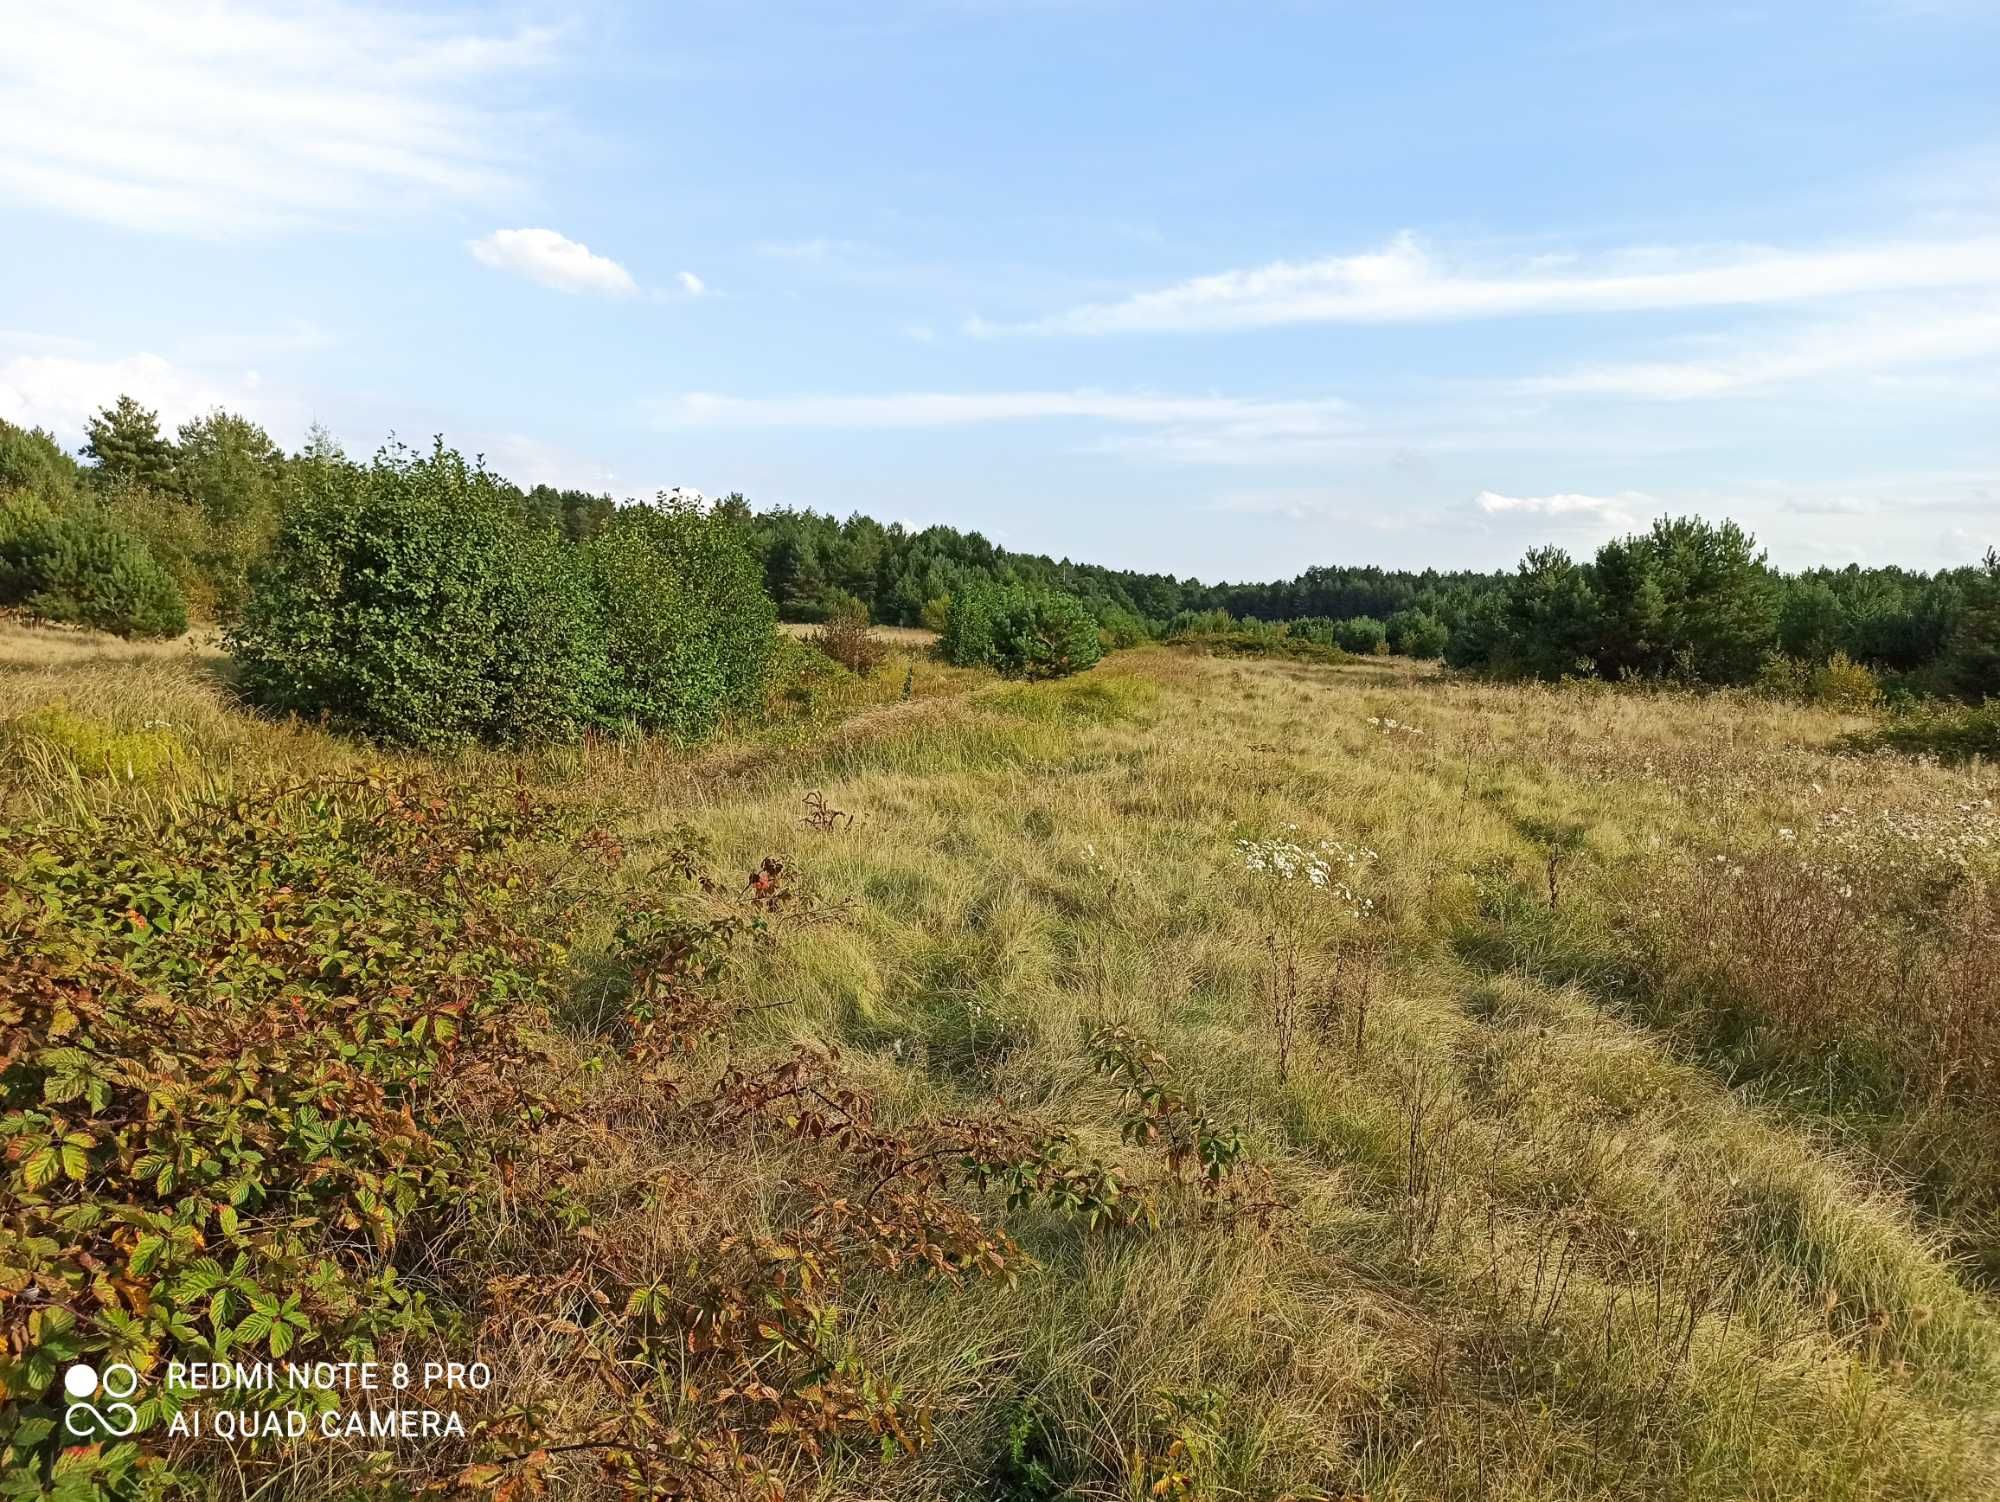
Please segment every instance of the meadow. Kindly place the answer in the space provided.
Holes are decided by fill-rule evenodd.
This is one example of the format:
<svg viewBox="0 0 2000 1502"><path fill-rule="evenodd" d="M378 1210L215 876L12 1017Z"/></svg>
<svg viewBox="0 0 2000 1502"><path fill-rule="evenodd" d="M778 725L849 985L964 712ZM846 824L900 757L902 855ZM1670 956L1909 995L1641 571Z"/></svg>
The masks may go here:
<svg viewBox="0 0 2000 1502"><path fill-rule="evenodd" d="M1141 646L1056 683L1001 683L901 639L867 679L786 657L763 710L698 746L593 737L544 750L392 754L240 709L220 651L0 623L0 915L10 1172L49 1163L0 1223L0 1311L18 1399L40 1348L162 1361L170 1350L471 1352L495 1369L459 1441L216 1445L164 1438L171 1397L137 1443L75 1452L64 1495L1078 1498L1984 1498L2000 1479L2000 771L1882 748L1874 716L1723 691L1478 681L1399 658L1294 661ZM258 1149L256 1165L142 1155L163 1114L208 1112ZM164 995L182 1033L241 1027L214 1053L73 1005L92 975L136 1009ZM50 1056L121 1039L128 1071ZM152 1111L120 1101L145 1056ZM332 1078L318 1054L326 1039L358 1040Z"/></svg>

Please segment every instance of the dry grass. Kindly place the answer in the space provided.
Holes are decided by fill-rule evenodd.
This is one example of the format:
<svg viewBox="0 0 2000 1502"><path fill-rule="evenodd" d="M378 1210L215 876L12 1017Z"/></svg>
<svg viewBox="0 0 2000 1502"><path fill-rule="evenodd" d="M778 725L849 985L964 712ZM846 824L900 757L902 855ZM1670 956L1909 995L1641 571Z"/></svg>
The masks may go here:
<svg viewBox="0 0 2000 1502"><path fill-rule="evenodd" d="M886 644L912 652L924 650L934 645L938 639L938 633L923 628L885 625L872 625L868 629L871 636ZM780 624L779 629L787 635L800 639L807 639L822 628L816 624L787 622Z"/></svg>
<svg viewBox="0 0 2000 1502"><path fill-rule="evenodd" d="M726 983L750 1011L724 1046L738 1060L831 1043L893 1118L915 1122L1004 1100L1139 1173L1143 1150L1120 1142L1117 1091L1091 1068L1085 1039L1106 1023L1150 1037L1210 1114L1238 1125L1291 1209L1268 1233L1169 1218L1157 1233L1095 1233L1037 1210L1002 1218L1041 1265L1012 1288L886 1279L859 1284L850 1314L860 1350L936 1413L936 1442L912 1462L841 1453L796 1479L799 1494L833 1497L1979 1498L2000 1489L2000 1312L1963 1254L1989 1227L1895 1152L1910 1111L1961 1135L1982 1130L1978 1104L1918 1080L1909 1096L1799 1093L1797 1071L1869 1019L1825 955L1878 956L1943 867L1878 878L1795 932L1778 928L1791 861L1902 859L1901 827L1958 840L1954 901L1988 901L1998 851L1966 840L1997 793L1992 771L1836 753L1856 717L1741 700L1471 684L1373 664L1338 669L1138 650L1068 683L1010 688L910 657L786 720L693 753L646 746L573 748L526 764L537 779L618 808L628 858L611 894L658 891L673 830L691 824L726 872L780 856L824 919L790 926ZM562 1047L590 1101L547 1166L633 1259L665 1265L703 1228L755 1226L783 1185L785 1161L733 1161L648 1113L622 1065L577 1021ZM259 725L232 710L212 658L183 650L65 651L8 628L0 638L0 720L60 701L123 726L169 718L190 748L162 784L358 758L308 728ZM496 1353L511 1389L581 1428L596 1412L585 1376L542 1347ZM1995 1005L1975 923L1925 949L1971 1037ZM1336 874L1360 902L1244 868L1242 837L1340 849ZM1753 1078L1739 1036L1715 1025L1721 977L1739 1011L1768 997ZM1756 895L1712 901L1691 881L1720 855ZM141 797L142 789L76 772L70 795ZM60 750L17 774L51 797ZM331 1493L331 1470L298 1481L300 1496ZM853 819L812 821L809 793ZM581 1468L558 1491L593 1495Z"/></svg>

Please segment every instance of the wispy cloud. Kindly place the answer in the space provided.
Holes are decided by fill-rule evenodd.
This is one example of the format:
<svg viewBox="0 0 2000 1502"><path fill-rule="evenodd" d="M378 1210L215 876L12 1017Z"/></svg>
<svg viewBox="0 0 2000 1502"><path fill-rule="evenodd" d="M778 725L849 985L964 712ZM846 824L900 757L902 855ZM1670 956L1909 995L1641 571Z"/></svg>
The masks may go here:
<svg viewBox="0 0 2000 1502"><path fill-rule="evenodd" d="M546 287L570 293L586 292L612 296L628 296L638 292L637 282L619 262L593 252L587 246L548 228L498 229L482 239L469 242L470 252L483 264L524 277ZM689 291L700 291L699 282Z"/></svg>
<svg viewBox="0 0 2000 1502"><path fill-rule="evenodd" d="M499 81L550 59L557 35L545 27L486 32L463 20L340 3L293 5L253 0L185 6L142 0L102 0L82 7L0 0L0 197L33 201L73 215L137 228L214 237L297 225L353 222L438 198L477 200L513 187L518 163L508 146L509 122L492 102Z"/></svg>
<svg viewBox="0 0 2000 1502"><path fill-rule="evenodd" d="M1238 433L1277 436L1321 431L1347 420L1348 404L1338 399L1266 400L1227 397L1113 393L1088 390L1030 390L968 393L914 392L874 395L806 395L760 399L691 392L654 403L653 420L662 428L712 428L915 429L1045 420L1085 419L1130 426L1188 425L1227 428Z"/></svg>
<svg viewBox="0 0 2000 1502"><path fill-rule="evenodd" d="M1718 397L1797 383L1828 375L1863 373L2000 356L2000 303L1971 304L1945 304L1885 311L1785 333L1762 331L1733 337L1720 347L1692 358L1599 364L1511 382L1511 389L1523 395L1613 395L1675 400Z"/></svg>
<svg viewBox="0 0 2000 1502"><path fill-rule="evenodd" d="M1368 323L1471 320L1532 315L1784 304L1857 293L1962 287L2000 287L2000 237L1903 241L1798 249L1746 246L1691 248L1640 247L1598 256L1541 257L1491 265L1433 252L1407 232L1378 249L1359 254L1222 272L1012 325L971 319L967 331L977 334L1085 335L1210 332L1329 322Z"/></svg>

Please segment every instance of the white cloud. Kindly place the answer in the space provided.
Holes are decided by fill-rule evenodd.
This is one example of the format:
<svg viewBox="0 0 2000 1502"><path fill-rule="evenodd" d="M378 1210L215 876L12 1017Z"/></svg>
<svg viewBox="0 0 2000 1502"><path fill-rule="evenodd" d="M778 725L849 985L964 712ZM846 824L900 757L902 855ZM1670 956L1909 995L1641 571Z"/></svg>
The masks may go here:
<svg viewBox="0 0 2000 1502"><path fill-rule="evenodd" d="M1533 518L1538 528L1572 529L1598 533L1631 531L1643 526L1642 517L1661 510L1661 503L1645 492L1623 491L1609 497L1578 493L1559 493L1537 496L1513 496L1482 489L1474 499L1474 505L1484 516L1504 519Z"/></svg>
<svg viewBox="0 0 2000 1502"><path fill-rule="evenodd" d="M344 223L411 209L438 198L479 200L513 187L518 160L510 143L516 122L492 103L502 80L550 58L556 34L543 27L482 34L465 21L326 0L308 6L249 0L188 6L145 0L102 0L79 6L0 0L0 197L32 201L78 216L144 229L218 237L303 224Z"/></svg>
<svg viewBox="0 0 2000 1502"><path fill-rule="evenodd" d="M727 428L914 429L1056 419L1087 419L1132 426L1190 425L1225 428L1239 435L1278 437L1320 432L1346 421L1349 405L1337 399L1261 400L1222 397L1042 390L974 393L907 393L856 396L816 395L769 398L743 398L704 393L681 394L655 404L656 425L668 428Z"/></svg>
<svg viewBox="0 0 2000 1502"><path fill-rule="evenodd" d="M683 270L678 275L678 281L683 290L691 297L697 297L703 295L707 290L706 285L700 277L691 272Z"/></svg>
<svg viewBox="0 0 2000 1502"><path fill-rule="evenodd" d="M1373 323L1464 320L1540 314L1781 304L1855 293L1955 287L2000 287L2000 237L1894 242L1797 250L1752 246L1630 249L1596 257L1543 257L1480 267L1436 256L1406 232L1375 251L1302 262L1283 262L1200 277L1112 302L1086 305L1046 318L1010 325L969 320L971 333L1090 334L1222 331L1319 322Z"/></svg>
<svg viewBox="0 0 2000 1502"><path fill-rule="evenodd" d="M598 493L623 494L618 473L600 462L562 446L521 434L504 434L468 445L466 451L484 454L488 468L527 489L543 483L559 489L580 489Z"/></svg>
<svg viewBox="0 0 2000 1502"><path fill-rule="evenodd" d="M71 447L83 441L86 418L126 393L158 412L163 432L221 405L262 422L280 442L289 442L309 420L302 405L288 396L267 390L254 370L223 376L177 364L153 352L111 357L26 352L0 356L0 418L20 425L45 427Z"/></svg>
<svg viewBox="0 0 2000 1502"><path fill-rule="evenodd" d="M2000 355L2000 304L1902 309L1780 335L1736 336L1723 349L1706 357L1597 365L1511 383L1514 390L1527 395L1603 394L1675 400L1717 397L1800 382L1825 375L1860 373Z"/></svg>
<svg viewBox="0 0 2000 1502"><path fill-rule="evenodd" d="M483 264L525 277L541 285L565 292L588 292L612 296L634 295L638 284L620 263L592 252L587 246L546 228L497 229L482 239L469 242L470 253Z"/></svg>

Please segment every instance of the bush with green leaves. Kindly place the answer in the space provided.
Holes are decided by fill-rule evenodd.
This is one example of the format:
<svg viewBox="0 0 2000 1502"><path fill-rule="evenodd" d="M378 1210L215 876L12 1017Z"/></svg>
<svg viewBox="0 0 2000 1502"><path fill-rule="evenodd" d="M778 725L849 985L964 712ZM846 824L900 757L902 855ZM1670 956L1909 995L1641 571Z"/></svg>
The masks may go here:
<svg viewBox="0 0 2000 1502"><path fill-rule="evenodd" d="M1020 585L978 583L955 596L939 649L948 661L961 666L987 666L1007 677L1033 679L1057 678L1090 668L1101 658L1102 648L1098 626L1085 604L1074 596Z"/></svg>
<svg viewBox="0 0 2000 1502"><path fill-rule="evenodd" d="M1334 633L1335 644L1345 651L1359 655L1381 655L1388 651L1387 633L1383 622L1368 616L1356 616L1341 621L1336 625Z"/></svg>
<svg viewBox="0 0 2000 1502"><path fill-rule="evenodd" d="M1413 608L1392 614L1385 624L1390 647L1399 654L1422 660L1436 659L1443 656L1450 634L1449 627L1425 611Z"/></svg>
<svg viewBox="0 0 2000 1502"><path fill-rule="evenodd" d="M187 630L186 603L176 583L142 543L111 514L88 499L72 497L63 505L52 505L29 493L0 498L0 604L17 605L47 620L82 625L126 637L172 637Z"/></svg>
<svg viewBox="0 0 2000 1502"><path fill-rule="evenodd" d="M729 515L677 497L662 497L658 502L622 507L602 532L585 544L604 619L609 654L603 714L614 721L691 738L710 732L726 712L750 710L758 703L773 648L776 607L763 590L761 571L741 526Z"/></svg>
<svg viewBox="0 0 2000 1502"><path fill-rule="evenodd" d="M431 748L472 740L517 741L571 737L592 720L604 660L592 593L548 539L532 538L491 476L440 445L429 456L385 448L369 466L312 466L230 640L248 697L269 711L319 719L374 739Z"/></svg>

